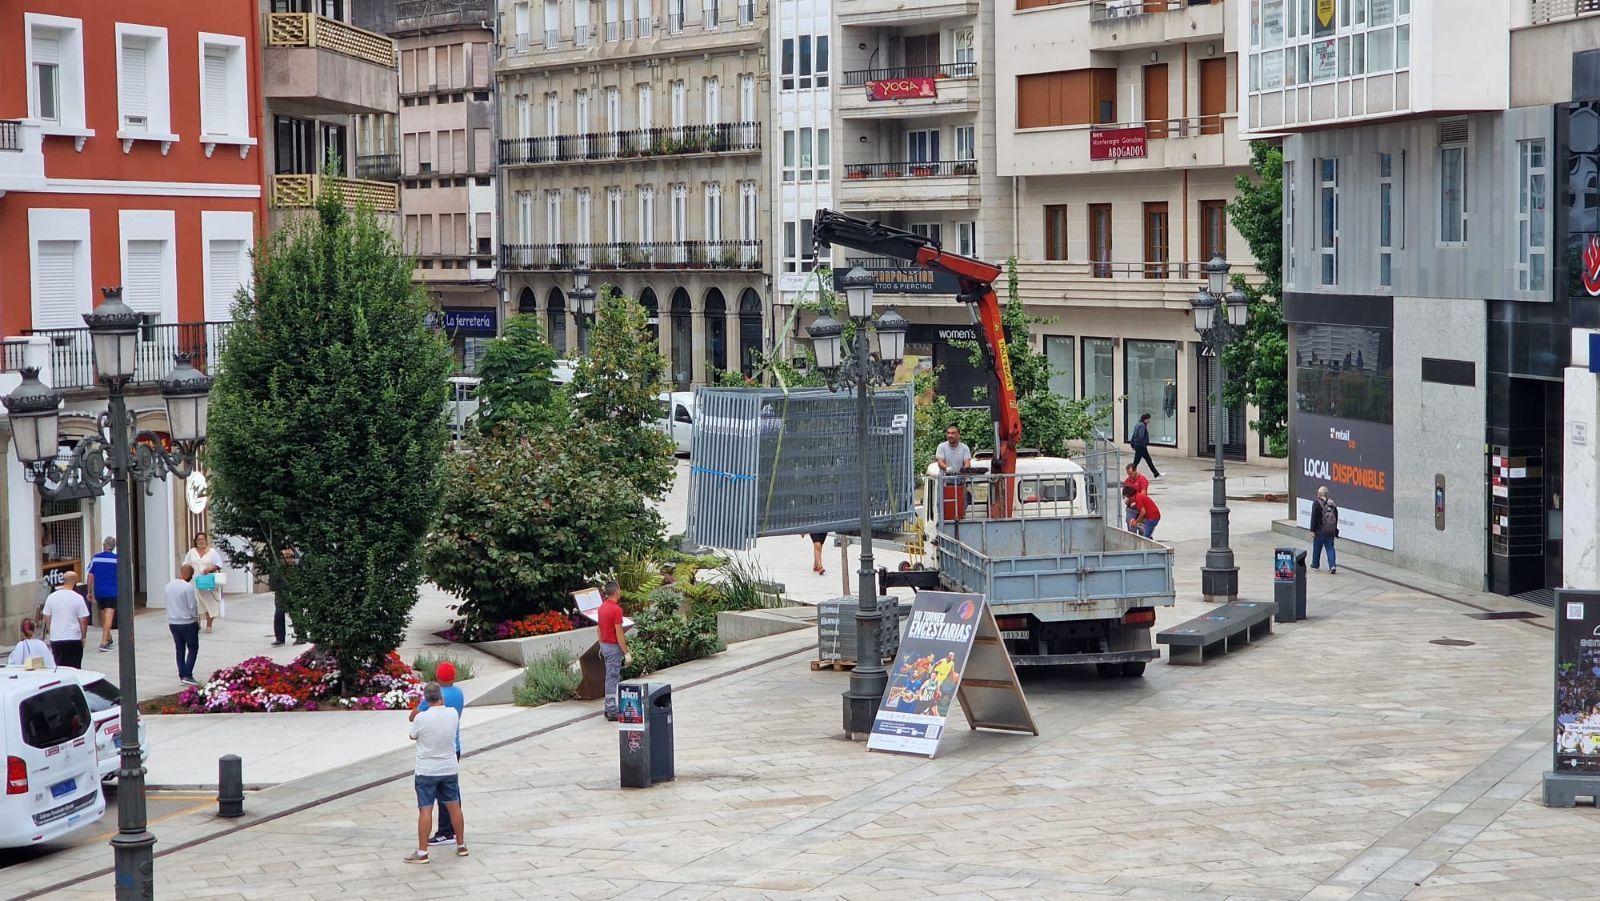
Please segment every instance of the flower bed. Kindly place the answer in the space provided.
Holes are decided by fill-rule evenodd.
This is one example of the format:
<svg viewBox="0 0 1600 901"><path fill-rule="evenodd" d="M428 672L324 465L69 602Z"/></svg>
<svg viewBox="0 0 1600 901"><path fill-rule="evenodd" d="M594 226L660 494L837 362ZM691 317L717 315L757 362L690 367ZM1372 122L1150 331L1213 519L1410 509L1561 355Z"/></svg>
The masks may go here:
<svg viewBox="0 0 1600 901"><path fill-rule="evenodd" d="M472 643L538 636L570 631L574 628L571 616L561 612L549 611L491 625L469 625L464 622L457 622L439 635L449 641Z"/></svg>
<svg viewBox="0 0 1600 901"><path fill-rule="evenodd" d="M307 651L290 664L278 664L261 655L217 671L202 685L185 689L177 698L177 712L216 713L335 709L378 710L408 709L420 695L420 678L396 653L390 652L381 668L373 668L358 674L348 695L338 695L340 674L333 661L319 658L314 651Z"/></svg>

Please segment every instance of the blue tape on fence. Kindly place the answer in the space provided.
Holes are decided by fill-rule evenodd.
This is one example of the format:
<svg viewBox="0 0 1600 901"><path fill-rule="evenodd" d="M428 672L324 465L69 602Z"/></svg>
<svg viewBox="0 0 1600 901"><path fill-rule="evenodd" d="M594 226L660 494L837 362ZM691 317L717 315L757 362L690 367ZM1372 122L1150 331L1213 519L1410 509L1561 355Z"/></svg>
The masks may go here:
<svg viewBox="0 0 1600 901"><path fill-rule="evenodd" d="M738 474L719 471L697 466L691 466L691 472L697 474L703 474L735 480L755 480L755 475Z"/></svg>

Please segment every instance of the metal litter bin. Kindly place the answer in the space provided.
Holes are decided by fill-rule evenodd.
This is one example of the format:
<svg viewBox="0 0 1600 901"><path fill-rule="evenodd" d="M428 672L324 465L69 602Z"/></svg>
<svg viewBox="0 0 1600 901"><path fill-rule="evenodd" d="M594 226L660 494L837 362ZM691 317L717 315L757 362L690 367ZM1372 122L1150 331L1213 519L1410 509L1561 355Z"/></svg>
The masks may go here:
<svg viewBox="0 0 1600 901"><path fill-rule="evenodd" d="M1274 551L1274 599L1277 605L1276 621L1280 623L1292 623L1306 618L1307 610L1306 583L1306 551L1280 547Z"/></svg>
<svg viewBox="0 0 1600 901"><path fill-rule="evenodd" d="M675 759L672 708L672 691L670 683L645 683L645 708L646 728L650 749L650 783L675 780Z"/></svg>
<svg viewBox="0 0 1600 901"><path fill-rule="evenodd" d="M652 760L652 743L648 734L650 723L645 711L646 683L631 682L619 684L617 688L620 783L622 787L642 788L651 786Z"/></svg>

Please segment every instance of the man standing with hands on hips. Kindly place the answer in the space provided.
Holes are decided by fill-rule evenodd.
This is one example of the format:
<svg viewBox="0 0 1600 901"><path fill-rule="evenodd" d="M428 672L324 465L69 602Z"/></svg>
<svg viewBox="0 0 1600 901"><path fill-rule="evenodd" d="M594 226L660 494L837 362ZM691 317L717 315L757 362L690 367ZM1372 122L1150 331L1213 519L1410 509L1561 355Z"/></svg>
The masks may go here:
<svg viewBox="0 0 1600 901"><path fill-rule="evenodd" d="M623 622L623 613L620 603L620 584L614 579L605 583L602 589L602 603L597 612L598 634L605 675L605 715L607 720L614 721L618 720L617 688L623 666L629 655Z"/></svg>

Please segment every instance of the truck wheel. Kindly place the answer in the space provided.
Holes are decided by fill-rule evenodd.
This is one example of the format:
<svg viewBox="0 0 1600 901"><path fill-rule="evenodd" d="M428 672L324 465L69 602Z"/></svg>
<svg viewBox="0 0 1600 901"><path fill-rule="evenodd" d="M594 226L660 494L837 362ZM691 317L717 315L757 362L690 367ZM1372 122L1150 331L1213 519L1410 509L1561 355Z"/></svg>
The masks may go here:
<svg viewBox="0 0 1600 901"><path fill-rule="evenodd" d="M1109 663L1096 663L1098 675L1103 678L1116 678L1122 671L1123 664L1113 662Z"/></svg>
<svg viewBox="0 0 1600 901"><path fill-rule="evenodd" d="M1144 676L1146 665L1146 661L1136 661L1134 662L1125 662L1120 665L1121 671L1121 676L1125 678L1138 678Z"/></svg>

